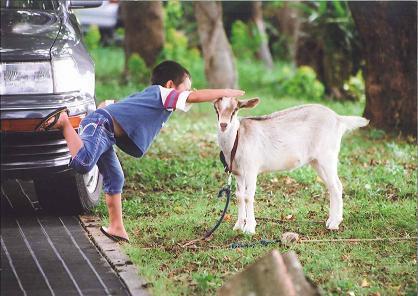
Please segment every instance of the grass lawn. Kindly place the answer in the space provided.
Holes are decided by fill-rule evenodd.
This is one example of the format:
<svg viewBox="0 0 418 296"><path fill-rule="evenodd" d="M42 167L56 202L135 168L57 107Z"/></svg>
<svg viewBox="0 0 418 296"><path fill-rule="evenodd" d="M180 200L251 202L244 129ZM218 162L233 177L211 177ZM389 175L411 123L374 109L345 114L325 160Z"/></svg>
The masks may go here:
<svg viewBox="0 0 418 296"><path fill-rule="evenodd" d="M340 155L339 175L344 187L344 220L339 231L329 232L325 227L328 210L328 197L325 189L311 168L306 167L290 172L264 174L259 176L255 202L256 217L286 220L280 224L259 218L255 236L247 236L232 230L237 214L237 207L232 203L228 216L209 242L202 244L196 249L180 248L181 244L200 236L215 223L223 208L225 202L216 198L217 192L226 181L218 156L219 150L216 140L216 116L211 104L196 105L187 113L175 112L143 159L135 159L118 151L126 177L123 208L124 218L132 242L123 248L151 284L153 295L213 295L223 282L273 248L283 252L292 250L297 253L307 275L328 294L346 294L349 290L359 295L416 295L416 240L353 243L345 242L298 243L288 247L273 245L230 250L229 245L235 242L255 242L261 239L277 239L286 231L295 231L305 239L416 237L416 167L417 159L415 141L395 138L381 131L369 128L356 131L343 138ZM93 52L97 69L97 95L99 99L121 98L139 89L131 85L122 86L114 76L119 74L123 65L122 50L101 49ZM262 101L255 109L240 113L246 115L266 114L280 109L310 102L288 98L278 98L269 90L241 83L241 87L247 91L246 99L258 95ZM364 103L341 103L325 101L319 102L342 114L362 115ZM97 213L107 224L107 212L103 201L97 209ZM203 86L203 68L195 75L198 88Z"/></svg>

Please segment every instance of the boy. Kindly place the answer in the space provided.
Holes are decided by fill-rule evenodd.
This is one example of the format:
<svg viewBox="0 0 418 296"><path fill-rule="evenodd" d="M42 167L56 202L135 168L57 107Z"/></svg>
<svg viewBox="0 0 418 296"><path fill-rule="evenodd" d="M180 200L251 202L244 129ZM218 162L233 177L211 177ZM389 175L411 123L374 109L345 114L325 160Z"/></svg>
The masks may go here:
<svg viewBox="0 0 418 296"><path fill-rule="evenodd" d="M103 185L109 216L109 224L107 228L101 226L101 231L114 241L129 241L128 235L125 229L122 218L121 194L124 181L123 171L113 147L114 143L126 153L135 157L140 157L145 154L155 137L174 110L189 111L191 103L208 102L224 96L229 97L243 96L244 92L240 90L228 89L212 89L191 91L191 80L190 73L179 64L173 61L165 61L153 68L151 80L153 84L140 93L136 93L116 103L98 109L84 118L80 124L78 135L69 122L66 108L58 109L43 120L37 129L41 130L58 129L62 131L67 143L72 159L68 165L79 173L84 174L88 172L97 164L99 170L103 177Z"/></svg>

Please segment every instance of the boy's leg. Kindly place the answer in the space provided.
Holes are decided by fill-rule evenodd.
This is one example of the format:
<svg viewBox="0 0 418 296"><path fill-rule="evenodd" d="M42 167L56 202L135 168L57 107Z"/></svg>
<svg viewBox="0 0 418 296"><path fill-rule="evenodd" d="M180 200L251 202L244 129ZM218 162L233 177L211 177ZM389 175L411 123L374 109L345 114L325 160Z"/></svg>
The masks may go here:
<svg viewBox="0 0 418 296"><path fill-rule="evenodd" d="M110 234L119 236L128 239L128 235L123 224L121 194L124 182L124 176L122 168L113 147L112 147L101 155L97 163L100 171L103 177L103 184L109 216L109 225L106 231Z"/></svg>
<svg viewBox="0 0 418 296"><path fill-rule="evenodd" d="M71 155L73 158L77 153L83 146L83 143L80 137L75 130L71 124L71 123L66 112L62 112L57 122L54 126L54 127L59 129L61 130L66 141ZM52 118L51 121L53 120Z"/></svg>
<svg viewBox="0 0 418 296"><path fill-rule="evenodd" d="M116 194L112 195L106 193L105 195L109 216L109 226L105 229L109 234L116 235L124 238L129 239L129 238L124 226L122 216L122 210L121 193Z"/></svg>
<svg viewBox="0 0 418 296"><path fill-rule="evenodd" d="M112 147L103 153L98 160L97 164L104 179L105 194L109 215L109 226L107 230L110 234L119 236L128 239L128 236L123 224L122 213L121 195L124 179L123 172L116 154ZM81 138L74 129L71 124L66 113L67 112L62 112L57 122L54 126L62 131L71 155L74 158L78 152L84 145L84 144Z"/></svg>

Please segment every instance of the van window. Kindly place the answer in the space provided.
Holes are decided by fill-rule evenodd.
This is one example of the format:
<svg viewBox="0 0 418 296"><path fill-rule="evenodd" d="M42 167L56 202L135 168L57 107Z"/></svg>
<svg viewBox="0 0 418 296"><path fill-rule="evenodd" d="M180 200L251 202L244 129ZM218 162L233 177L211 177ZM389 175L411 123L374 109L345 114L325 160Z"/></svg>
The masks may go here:
<svg viewBox="0 0 418 296"><path fill-rule="evenodd" d="M20 9L41 10L53 10L57 8L58 6L57 0L41 0L43 1L37 0L1 0L1 8L4 9L6 8L11 9Z"/></svg>

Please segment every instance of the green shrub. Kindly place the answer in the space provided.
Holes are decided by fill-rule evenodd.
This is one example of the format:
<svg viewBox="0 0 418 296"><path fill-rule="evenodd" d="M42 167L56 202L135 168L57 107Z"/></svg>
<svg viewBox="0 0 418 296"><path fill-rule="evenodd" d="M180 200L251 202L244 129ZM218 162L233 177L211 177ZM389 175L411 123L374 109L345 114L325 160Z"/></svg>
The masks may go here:
<svg viewBox="0 0 418 296"><path fill-rule="evenodd" d="M284 75L289 74L291 75L286 79L284 76L280 77L277 86L277 90L281 96L285 96L300 99L318 101L323 99L324 93L324 87L321 82L317 80L315 71L311 68L307 66L300 66L296 71L291 74L288 68Z"/></svg>
<svg viewBox="0 0 418 296"><path fill-rule="evenodd" d="M352 97L356 100L363 102L365 101L365 88L363 76L361 71L359 71L355 76L351 76L344 84L343 87L346 92Z"/></svg>
<svg viewBox="0 0 418 296"><path fill-rule="evenodd" d="M121 39L123 40L125 37L125 28L119 27L121 28L117 28L115 32L116 36Z"/></svg>
<svg viewBox="0 0 418 296"><path fill-rule="evenodd" d="M180 1L176 0L169 0L166 5L164 9L164 15L165 27L168 28L177 28L181 22L183 15L183 10Z"/></svg>
<svg viewBox="0 0 418 296"><path fill-rule="evenodd" d="M93 50L99 47L101 35L99 29L97 25L93 25L91 26L90 26L88 31L84 37L84 41L89 51Z"/></svg>
<svg viewBox="0 0 418 296"><path fill-rule="evenodd" d="M165 19L164 17L165 27L165 40L164 47L158 59L157 63L158 63L164 60L173 60L184 66L191 74L193 82L193 87L201 87L206 85L203 70L203 63L201 55L197 48L189 46L189 39L183 31L178 29L181 25L183 18L182 2L176 0L168 1L164 9Z"/></svg>
<svg viewBox="0 0 418 296"><path fill-rule="evenodd" d="M200 52L195 48L188 48L188 40L184 33L177 30L173 28L168 28L166 31L166 40L162 54L160 60L174 60L178 62L188 69L197 62L201 59Z"/></svg>
<svg viewBox="0 0 418 296"><path fill-rule="evenodd" d="M284 35L285 34L278 34L277 39L275 40L271 46L271 52L274 59L284 61L292 61L291 53L288 46L289 43L292 42L292 37Z"/></svg>
<svg viewBox="0 0 418 296"><path fill-rule="evenodd" d="M129 78L131 82L143 84L148 82L150 76L150 72L145 63L143 59L136 53L134 53L129 57L128 64Z"/></svg>
<svg viewBox="0 0 418 296"><path fill-rule="evenodd" d="M282 97L291 98L304 101L319 101L324 98L324 87L321 82L316 79L316 74L312 68L305 66L295 69L292 64L284 63L275 63L274 68L270 70L266 70L265 66L261 63L252 61L251 63L247 62L241 62L237 63L239 75L239 84L241 88L247 91L256 91L259 96L273 96L277 98Z"/></svg>
<svg viewBox="0 0 418 296"><path fill-rule="evenodd" d="M273 71L266 70L265 65L261 62L252 60L250 64L250 62L241 62L239 59L236 64L237 66L239 81L239 86L245 90L256 90L268 88L273 85L276 81L276 75L279 75L281 68L277 64Z"/></svg>
<svg viewBox="0 0 418 296"><path fill-rule="evenodd" d="M248 59L253 58L258 49L260 45L262 40L262 36L258 31L255 26L250 26L239 20L234 22L232 26L231 37L231 44L234 54L237 58Z"/></svg>

